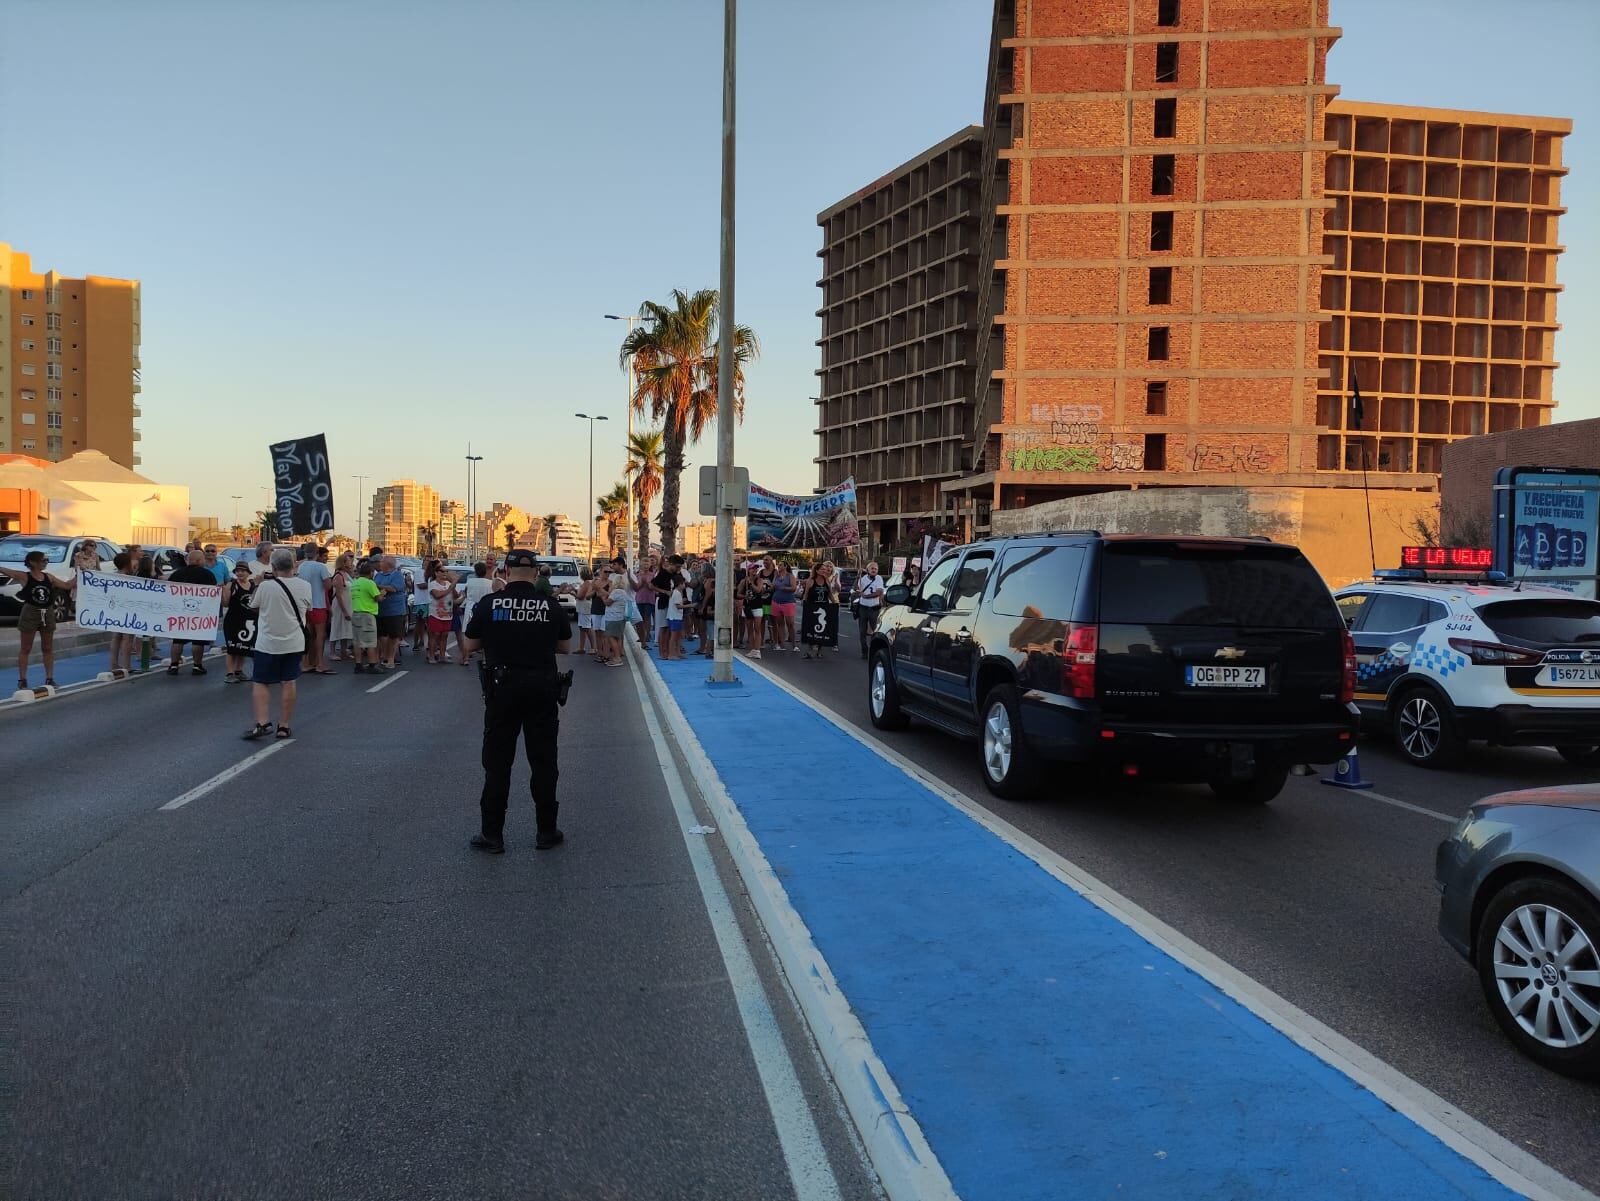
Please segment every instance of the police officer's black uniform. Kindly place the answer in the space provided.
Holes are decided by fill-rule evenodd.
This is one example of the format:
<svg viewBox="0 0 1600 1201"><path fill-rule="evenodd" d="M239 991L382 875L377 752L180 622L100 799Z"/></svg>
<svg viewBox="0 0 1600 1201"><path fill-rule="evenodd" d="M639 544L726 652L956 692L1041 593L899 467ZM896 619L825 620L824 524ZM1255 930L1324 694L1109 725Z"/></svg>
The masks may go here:
<svg viewBox="0 0 1600 1201"><path fill-rule="evenodd" d="M471 840L475 848L498 853L503 850L503 829L518 735L522 735L531 770L531 788L537 823L536 848L545 850L560 843L563 837L557 826L557 790L558 695L557 645L570 637L570 628L558 600L531 581L516 581L480 599L465 626L465 637L482 642L485 659L485 720L482 756L485 779L481 799L482 831ZM507 568L537 567L537 560L529 550L513 550L505 558Z"/></svg>

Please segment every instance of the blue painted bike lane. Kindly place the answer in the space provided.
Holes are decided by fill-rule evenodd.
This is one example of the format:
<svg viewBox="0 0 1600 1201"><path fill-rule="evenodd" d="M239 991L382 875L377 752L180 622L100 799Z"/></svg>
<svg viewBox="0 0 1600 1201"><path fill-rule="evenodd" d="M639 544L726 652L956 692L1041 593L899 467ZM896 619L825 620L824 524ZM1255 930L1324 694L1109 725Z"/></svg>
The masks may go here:
<svg viewBox="0 0 1600 1201"><path fill-rule="evenodd" d="M744 668L739 689L709 689L704 659L655 665L801 918L959 1195L967 1201L1043 1201L1060 1198L1367 1199L1374 1197L1504 1199L1517 1193L1056 878L893 764L764 678Z"/></svg>

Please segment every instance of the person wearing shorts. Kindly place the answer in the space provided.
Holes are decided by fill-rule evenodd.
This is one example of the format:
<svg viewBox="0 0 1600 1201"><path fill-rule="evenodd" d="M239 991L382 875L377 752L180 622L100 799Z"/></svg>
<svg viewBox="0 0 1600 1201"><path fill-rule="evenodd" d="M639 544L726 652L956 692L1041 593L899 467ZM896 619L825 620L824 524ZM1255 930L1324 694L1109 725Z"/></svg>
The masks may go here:
<svg viewBox="0 0 1600 1201"><path fill-rule="evenodd" d="M56 626L55 590L74 591L77 585L76 572L70 580L62 580L48 574L45 569L48 559L43 551L30 551L24 557L24 571L0 567L0 574L18 582L20 586L18 596L21 603L19 615L18 691L28 691L28 662L36 635L40 638L47 686L55 686L53 675L53 637Z"/></svg>
<svg viewBox="0 0 1600 1201"><path fill-rule="evenodd" d="M789 642L791 651L799 650L796 623L796 582L793 570L788 564L778 566L772 578L772 597L771 610L773 621L773 645L776 650L783 650L785 641Z"/></svg>
<svg viewBox="0 0 1600 1201"><path fill-rule="evenodd" d="M379 658L378 671L394 670L400 645L406 637L409 602L412 588L393 556L384 554L379 561L379 569L373 577L381 592L378 616Z"/></svg>
<svg viewBox="0 0 1600 1201"><path fill-rule="evenodd" d="M351 622L356 661L355 672L362 675L377 670L379 591L374 579L374 565L370 559L363 559L356 577L350 583Z"/></svg>

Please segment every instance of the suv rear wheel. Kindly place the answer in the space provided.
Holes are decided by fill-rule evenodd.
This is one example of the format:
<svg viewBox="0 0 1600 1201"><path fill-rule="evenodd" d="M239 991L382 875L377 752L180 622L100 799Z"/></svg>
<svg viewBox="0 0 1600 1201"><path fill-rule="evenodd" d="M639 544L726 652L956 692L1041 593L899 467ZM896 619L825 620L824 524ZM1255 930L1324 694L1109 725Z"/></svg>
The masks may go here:
<svg viewBox="0 0 1600 1201"><path fill-rule="evenodd" d="M1600 904L1566 881L1542 876L1514 881L1491 898L1477 932L1476 961L1485 997L1496 1021L1523 1053L1555 1071L1584 1078L1600 1075Z"/></svg>
<svg viewBox="0 0 1600 1201"><path fill-rule="evenodd" d="M1245 779L1234 779L1223 776L1215 776L1208 782L1212 790L1220 799L1241 803L1264 804L1274 799L1285 787L1289 769L1285 766L1258 765L1253 775Z"/></svg>
<svg viewBox="0 0 1600 1201"><path fill-rule="evenodd" d="M874 653L868 672L869 692L869 710L873 726L885 730L904 730L909 723L909 719L900 706L898 690L894 680L888 652L880 648Z"/></svg>
<svg viewBox="0 0 1600 1201"><path fill-rule="evenodd" d="M1020 719L1020 707L1016 689L1008 685L1001 685L992 689L985 697L981 720L981 756L985 782L992 793L1010 799L1022 799L1035 795L1039 784L1039 760L1023 734Z"/></svg>
<svg viewBox="0 0 1600 1201"><path fill-rule="evenodd" d="M1428 687L1414 686L1401 693L1390 707L1390 728L1397 748L1411 763L1428 768L1449 768L1461 759L1465 744L1459 733L1451 706Z"/></svg>

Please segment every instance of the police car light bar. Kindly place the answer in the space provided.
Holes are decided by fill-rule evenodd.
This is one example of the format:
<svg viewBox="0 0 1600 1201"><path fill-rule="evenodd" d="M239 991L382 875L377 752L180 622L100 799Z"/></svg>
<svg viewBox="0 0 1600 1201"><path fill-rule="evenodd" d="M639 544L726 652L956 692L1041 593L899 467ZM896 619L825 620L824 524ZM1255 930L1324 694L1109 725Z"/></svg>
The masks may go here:
<svg viewBox="0 0 1600 1201"><path fill-rule="evenodd" d="M1406 546L1401 550L1401 567L1407 568L1484 571L1492 567L1493 554L1489 548Z"/></svg>

